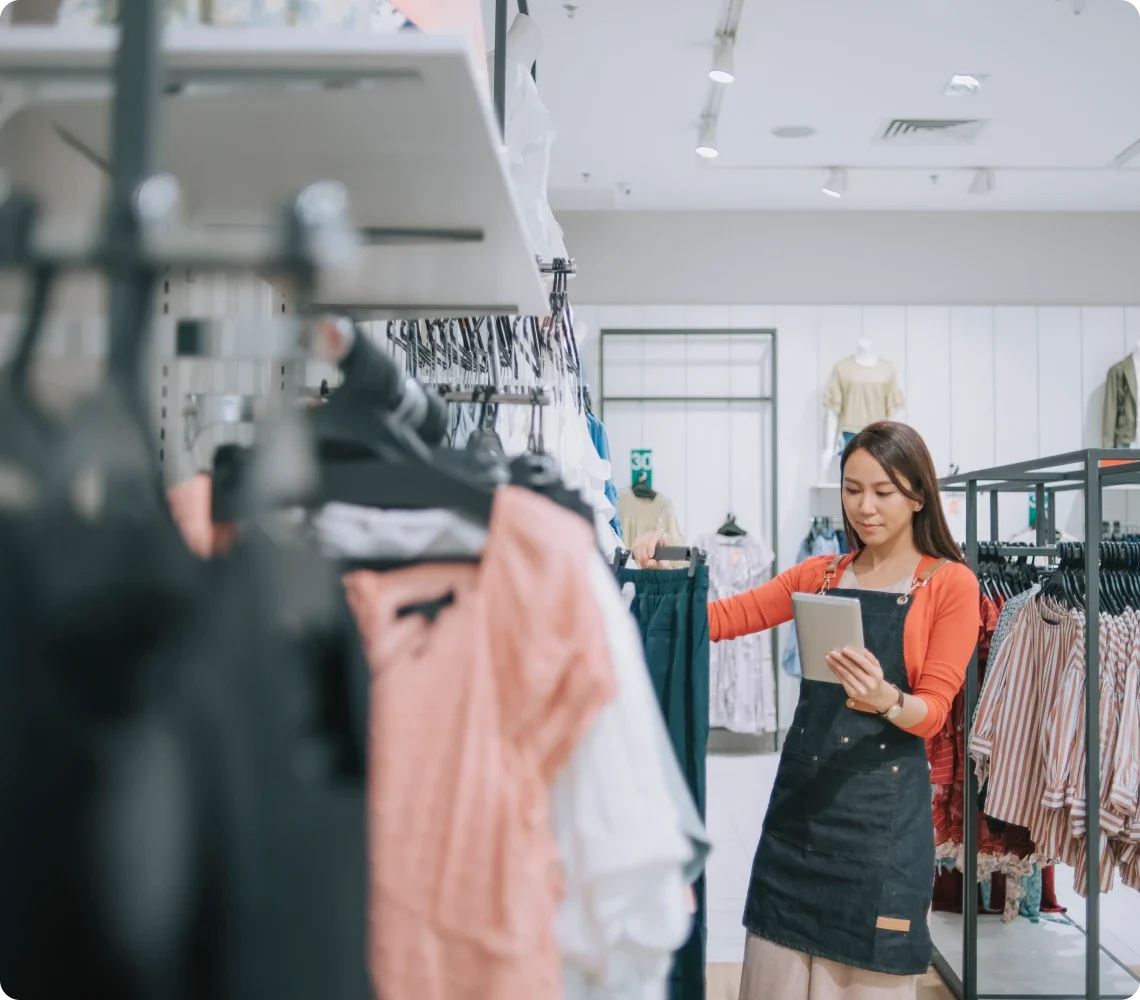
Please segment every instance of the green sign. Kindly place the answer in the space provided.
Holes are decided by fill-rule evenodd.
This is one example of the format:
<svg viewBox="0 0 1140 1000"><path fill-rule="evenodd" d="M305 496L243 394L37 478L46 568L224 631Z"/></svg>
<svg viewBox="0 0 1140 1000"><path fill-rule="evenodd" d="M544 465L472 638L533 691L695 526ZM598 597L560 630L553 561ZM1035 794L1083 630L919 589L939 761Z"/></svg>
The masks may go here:
<svg viewBox="0 0 1140 1000"><path fill-rule="evenodd" d="M1029 496L1029 527L1032 528L1036 527L1037 520L1036 495L1031 493ZM1048 511L1048 496L1045 496L1045 511L1047 517Z"/></svg>
<svg viewBox="0 0 1140 1000"><path fill-rule="evenodd" d="M631 454L631 484L635 485L641 483L651 487L653 478L652 459L652 449L632 449Z"/></svg>

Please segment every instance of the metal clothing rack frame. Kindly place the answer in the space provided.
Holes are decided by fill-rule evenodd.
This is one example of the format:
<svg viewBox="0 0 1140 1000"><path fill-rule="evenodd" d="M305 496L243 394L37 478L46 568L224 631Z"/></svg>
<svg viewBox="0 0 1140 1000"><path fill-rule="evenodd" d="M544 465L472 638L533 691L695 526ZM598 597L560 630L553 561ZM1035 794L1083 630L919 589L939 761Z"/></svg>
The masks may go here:
<svg viewBox="0 0 1140 1000"><path fill-rule="evenodd" d="M603 329L599 329L598 388L598 418L604 422L606 403L711 403L768 405L770 409L771 491L771 522L768 529L773 550L777 548L779 534L778 389L778 348L777 332L774 328L738 329ZM605 396L605 346L607 337L638 336L708 336L726 338L737 336L767 337L770 342L770 373L768 393L748 396ZM771 629L770 633L776 712L775 749L779 749L781 740L779 682L779 648L777 630Z"/></svg>
<svg viewBox="0 0 1140 1000"><path fill-rule="evenodd" d="M950 476L939 481L942 491L966 494L966 558L972 570L979 566L978 501L982 493L990 496L990 539L999 543L999 496L1003 493L1034 493L1036 498L1036 546L996 545L996 555L1056 556L1058 549L1048 541L1054 536L1057 493L1078 492L1083 495L1085 548L1086 620L1097 621L1100 611L1100 556L1102 492L1107 487L1140 484L1140 450L1089 449ZM935 967L960 1000L1000 1000L1015 996L1023 1000L1102 1000L1101 979L1100 868L1100 745L1099 630L1086 630L1086 846L1090 860L1086 884L1086 941L1085 990L1083 994L978 994L978 898L977 861L978 785L975 771L967 759L965 774L963 833L963 959L960 977L936 948ZM979 696L977 651L969 662L965 688L964 745L968 746Z"/></svg>

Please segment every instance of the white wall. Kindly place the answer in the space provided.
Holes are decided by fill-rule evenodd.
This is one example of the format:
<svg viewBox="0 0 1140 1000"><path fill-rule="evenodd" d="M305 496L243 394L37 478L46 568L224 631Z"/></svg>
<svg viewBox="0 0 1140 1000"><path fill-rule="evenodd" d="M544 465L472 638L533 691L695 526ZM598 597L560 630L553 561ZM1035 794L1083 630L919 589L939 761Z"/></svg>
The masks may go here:
<svg viewBox="0 0 1140 1000"><path fill-rule="evenodd" d="M788 302L822 305L885 303L917 305L1081 305L1126 304L1138 301L1137 276L1140 272L1140 213L934 212L848 212L840 210L813 212L560 212L566 242L578 264L578 276L570 289L575 302L603 304L667 303L713 305Z"/></svg>
<svg viewBox="0 0 1140 1000"><path fill-rule="evenodd" d="M870 338L879 354L895 363L907 396L907 420L926 438L940 476L948 473L953 462L963 471L1099 445L1106 368L1125 356L1140 338L1140 307L1100 306L767 306L745 305L697 306L575 305L576 318L590 331L585 351L588 369L596 386L596 334L598 329L775 329L777 350L777 495L779 532L774 544L780 569L793 564L810 519L809 492L818 481L824 419L820 395L834 361L851 353L859 336ZM1026 496L1002 496L1000 531L1005 538L1029 526ZM1140 497L1106 497L1106 515L1140 522ZM1058 502L1058 525L1076 535L1081 533L1081 508L1070 496ZM702 480L671 485L658 471L657 485L665 492L700 492ZM795 694L784 684L780 718L789 718ZM615 452L613 459L619 475L627 474L629 456ZM984 503L979 518L982 537L988 537L989 509ZM960 531L965 523L960 503L951 516ZM682 525L689 533L705 530L704 525ZM733 461L749 461L744 448Z"/></svg>

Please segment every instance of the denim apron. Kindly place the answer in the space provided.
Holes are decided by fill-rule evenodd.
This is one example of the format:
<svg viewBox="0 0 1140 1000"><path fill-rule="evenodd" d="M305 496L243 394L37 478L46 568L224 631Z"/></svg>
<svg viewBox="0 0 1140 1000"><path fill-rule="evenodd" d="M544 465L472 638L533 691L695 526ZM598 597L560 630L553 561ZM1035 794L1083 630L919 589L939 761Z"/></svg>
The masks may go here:
<svg viewBox="0 0 1140 1000"><path fill-rule="evenodd" d="M931 787L924 739L905 732L875 713L859 709L841 685L804 680L793 723L786 739L752 871L743 924L754 935L790 949L857 968L894 975L926 974L933 954L928 923L935 873ZM879 660L886 680L910 694L903 652L903 631L913 596L946 562L941 559L918 576L907 594L829 588L842 558L837 556L829 567L820 591L861 601L865 645Z"/></svg>

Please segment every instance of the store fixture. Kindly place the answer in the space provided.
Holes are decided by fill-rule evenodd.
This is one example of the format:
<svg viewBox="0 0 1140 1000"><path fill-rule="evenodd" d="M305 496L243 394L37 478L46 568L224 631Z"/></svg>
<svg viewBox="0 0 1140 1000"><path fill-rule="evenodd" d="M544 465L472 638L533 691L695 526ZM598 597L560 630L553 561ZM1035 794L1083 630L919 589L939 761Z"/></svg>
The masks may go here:
<svg viewBox="0 0 1140 1000"><path fill-rule="evenodd" d="M966 494L966 554L970 568L979 568L978 503L981 494L990 495L991 554L1030 557L1057 557L1058 547L1048 542L1053 536L1052 516L1057 492L1078 492L1084 500L1085 539L1100 539L1103 489L1140 483L1140 451L1092 449L950 476L939 483L942 491ZM1103 948L1100 915L1099 864L1088 865L1086 889L1085 954L1083 992L1060 990L1059 981L1068 970L1063 966L1050 970L1046 963L1056 959L1056 942L1049 942L1033 971L1038 991L1030 994L1021 989L1006 993L980 992L977 859L978 783L973 765L967 765L963 830L963 908L960 964L946 958L950 942L941 942L935 926L935 966L960 1000L990 1000L1002 997L1100 1000L1105 997L1132 998L1137 990L1138 978ZM1087 630L1085 656L1086 844L1089 858L1100 857L1100 745L1099 630ZM1002 545L999 541L998 500L1001 493L1034 493L1037 510L1047 513L1037 521L1037 545ZM1101 610L1099 545L1086 545L1084 551L1086 621L1097 621ZM978 664L976 653L969 665L965 686L964 745L968 746L978 699ZM1003 964L1010 964L1017 956L1002 955Z"/></svg>
<svg viewBox="0 0 1140 1000"><path fill-rule="evenodd" d="M599 415L604 422L617 411L635 407L641 410L648 406L704 407L708 405L723 406L730 411L758 409L764 429L755 441L755 454L760 469L762 510L741 510L739 498L730 496L728 506L750 525L764 524L771 540L780 537L776 498L778 494L777 335L775 330L719 329L680 330L676 329L604 329L599 330L598 389ZM614 345L622 342L650 344L658 338L687 338L698 344L720 339L729 343L759 340L763 343L763 367L755 383L744 384L742 367L738 366L732 376L732 387L741 386L741 393L721 395L708 393L680 394L663 388L655 393L652 379L667 379L667 364L659 357L644 368L649 376L638 394L627 394L615 389L609 365L613 363ZM775 630L771 630L772 662L778 662L778 638ZM615 419L608 423L613 441L617 424ZM779 732L780 720L777 709L776 725ZM729 477L734 463L729 463ZM626 538L627 546L635 540ZM612 361L607 362L607 350Z"/></svg>
<svg viewBox="0 0 1140 1000"><path fill-rule="evenodd" d="M314 297L318 305L348 309L360 316L543 314L546 298L500 153L492 116L464 39L405 33L398 36L288 30L172 29L165 33L165 89L152 114L163 118L163 142L155 145L154 166L176 177L189 224L177 238L215 254L222 246L251 262L271 251L281 203L315 180L332 177L341 185L362 246L361 262L320 273ZM117 31L20 27L0 33L0 79L4 82L6 123L36 141L10 145L0 155L11 183L38 198L57 243L62 229L73 253L90 244L100 209L112 139L107 126L111 90L106 83ZM50 161L79 156L80 184Z"/></svg>

